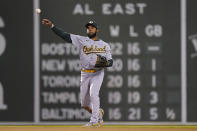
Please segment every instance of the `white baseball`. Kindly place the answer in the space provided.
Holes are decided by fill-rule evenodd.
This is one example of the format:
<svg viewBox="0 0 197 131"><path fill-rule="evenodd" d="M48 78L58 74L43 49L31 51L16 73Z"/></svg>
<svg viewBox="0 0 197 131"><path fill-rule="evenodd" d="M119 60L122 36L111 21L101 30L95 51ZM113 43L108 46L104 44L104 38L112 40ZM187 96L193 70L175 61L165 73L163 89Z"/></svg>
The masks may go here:
<svg viewBox="0 0 197 131"><path fill-rule="evenodd" d="M36 13L39 14L41 13L41 9L36 9Z"/></svg>

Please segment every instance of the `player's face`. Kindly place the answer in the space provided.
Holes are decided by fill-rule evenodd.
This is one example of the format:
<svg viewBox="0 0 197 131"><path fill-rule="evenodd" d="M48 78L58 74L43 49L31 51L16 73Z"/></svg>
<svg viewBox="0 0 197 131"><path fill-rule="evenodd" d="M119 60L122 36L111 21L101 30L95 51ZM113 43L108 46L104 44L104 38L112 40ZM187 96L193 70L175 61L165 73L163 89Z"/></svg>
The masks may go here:
<svg viewBox="0 0 197 131"><path fill-rule="evenodd" d="M94 38L97 34L98 30L93 26L89 25L87 28L87 34L89 38Z"/></svg>

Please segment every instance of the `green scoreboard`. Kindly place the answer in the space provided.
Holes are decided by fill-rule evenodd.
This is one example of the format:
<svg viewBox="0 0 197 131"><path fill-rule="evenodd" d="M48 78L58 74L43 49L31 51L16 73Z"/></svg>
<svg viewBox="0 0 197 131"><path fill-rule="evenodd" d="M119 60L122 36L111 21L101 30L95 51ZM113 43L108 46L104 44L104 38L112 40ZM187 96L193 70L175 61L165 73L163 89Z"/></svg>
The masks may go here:
<svg viewBox="0 0 197 131"><path fill-rule="evenodd" d="M0 19L0 125L10 124L81 124L89 120L90 114L80 107L80 70L79 49L70 43L64 41L53 33L51 29L41 24L41 19L46 18L50 19L55 25L70 33L86 36L86 30L85 25L88 21L93 20L97 22L99 29L99 38L110 44L112 56L114 61L113 66L105 69L105 77L101 89L100 94L101 107L105 110L104 121L108 124L145 124L149 123L166 124L197 124L197 80L197 37L196 0L33 0L29 1L21 0L14 2L10 0L0 0ZM41 14L35 14L36 7L42 10ZM18 10L17 13L10 10Z"/></svg>
<svg viewBox="0 0 197 131"><path fill-rule="evenodd" d="M75 34L86 35L85 23L90 20L95 20L99 26L100 32L99 37L110 44L114 63L113 67L106 69L104 81L100 92L101 104L105 111L104 119L107 121L159 121L163 122L168 121L181 121L181 55L181 23L180 0L169 1L159 0L151 0L147 1L141 0L123 0L105 0L91 1L93 0L69 1L62 0L56 1L51 1L41 0L40 7L46 15L45 17L51 19L56 26L60 27L66 31ZM41 26L40 51L40 118L41 121L77 121L86 120L89 116L80 106L79 90L80 72L78 49L69 43L66 43L44 26Z"/></svg>

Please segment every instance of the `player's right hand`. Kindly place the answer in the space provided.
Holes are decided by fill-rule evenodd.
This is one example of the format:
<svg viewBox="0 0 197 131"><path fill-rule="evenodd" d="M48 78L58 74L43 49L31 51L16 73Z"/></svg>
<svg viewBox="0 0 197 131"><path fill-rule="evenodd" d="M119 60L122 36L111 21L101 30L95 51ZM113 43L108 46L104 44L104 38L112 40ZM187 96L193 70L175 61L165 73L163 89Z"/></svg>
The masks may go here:
<svg viewBox="0 0 197 131"><path fill-rule="evenodd" d="M43 19L42 21L42 25L43 24L51 28L52 26L52 22L51 21L47 19Z"/></svg>

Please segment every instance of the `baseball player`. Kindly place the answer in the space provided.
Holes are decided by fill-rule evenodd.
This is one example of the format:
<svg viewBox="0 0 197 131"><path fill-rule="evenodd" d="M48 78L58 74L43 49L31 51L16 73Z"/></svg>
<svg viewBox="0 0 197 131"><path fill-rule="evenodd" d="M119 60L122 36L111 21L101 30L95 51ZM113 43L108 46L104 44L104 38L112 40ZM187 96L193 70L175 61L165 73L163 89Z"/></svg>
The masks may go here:
<svg viewBox="0 0 197 131"><path fill-rule="evenodd" d="M76 35L65 32L61 29L55 26L51 21L47 19L42 19L42 23L51 28L52 31L57 35L62 38L67 42L74 44L74 45L79 47L80 51L79 56L80 54L81 75L80 95L81 99L81 106L91 114L90 122L85 125L86 126L100 126L104 123L103 120L104 111L100 108L100 103L99 92L103 81L104 73L104 68L107 67L111 67L113 64L113 62L110 50L110 46L105 42L99 39L98 38L97 34L99 30L97 25L95 21L89 21L85 26L87 30L87 37L78 35Z"/></svg>

